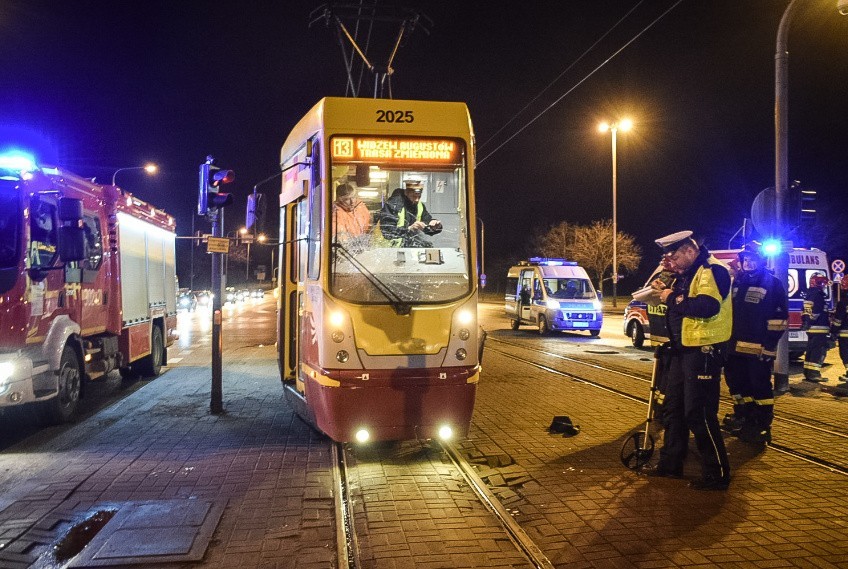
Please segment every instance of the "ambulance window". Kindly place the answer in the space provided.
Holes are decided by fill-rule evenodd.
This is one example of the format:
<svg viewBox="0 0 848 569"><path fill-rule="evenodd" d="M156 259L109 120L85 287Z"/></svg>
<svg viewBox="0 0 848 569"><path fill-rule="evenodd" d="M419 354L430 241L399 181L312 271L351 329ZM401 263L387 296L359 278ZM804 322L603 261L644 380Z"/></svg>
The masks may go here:
<svg viewBox="0 0 848 569"><path fill-rule="evenodd" d="M53 266L57 258L57 229L56 206L36 197L31 201L30 216L30 248L29 252L30 262L30 268L41 269Z"/></svg>
<svg viewBox="0 0 848 569"><path fill-rule="evenodd" d="M83 268L90 270L99 270L102 263L103 253L102 236L99 219L95 217L87 216L83 217L86 253L86 259L83 260Z"/></svg>

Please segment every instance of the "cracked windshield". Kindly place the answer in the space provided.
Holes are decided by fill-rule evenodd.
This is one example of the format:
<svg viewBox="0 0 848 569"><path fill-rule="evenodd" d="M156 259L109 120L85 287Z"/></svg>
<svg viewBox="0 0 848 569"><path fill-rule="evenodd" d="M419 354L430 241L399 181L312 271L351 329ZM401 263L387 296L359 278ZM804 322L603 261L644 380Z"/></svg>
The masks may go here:
<svg viewBox="0 0 848 569"><path fill-rule="evenodd" d="M464 296L470 288L468 251L469 245L466 193L465 146L460 139L340 137L332 139L331 219L333 251L331 266L331 292L340 299L360 303L415 303L442 302Z"/></svg>

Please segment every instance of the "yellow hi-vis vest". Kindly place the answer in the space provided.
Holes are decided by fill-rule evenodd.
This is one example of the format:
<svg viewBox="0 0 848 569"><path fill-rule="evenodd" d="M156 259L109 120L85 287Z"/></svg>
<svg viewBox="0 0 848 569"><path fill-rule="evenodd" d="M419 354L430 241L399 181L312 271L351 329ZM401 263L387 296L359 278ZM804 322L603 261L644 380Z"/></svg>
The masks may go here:
<svg viewBox="0 0 848 569"><path fill-rule="evenodd" d="M719 313L709 318L684 317L682 323L681 344L691 347L710 345L730 340L732 329L732 303L730 290L725 298L721 297L710 266L720 262L710 254L706 266L700 266L690 284L688 297L692 298L698 295L707 295L717 300L720 304Z"/></svg>
<svg viewBox="0 0 848 569"><path fill-rule="evenodd" d="M406 217L406 211L405 206L402 206L398 214L397 228L403 228ZM423 203L419 201L417 204L416 221L421 221L424 209ZM403 239L401 238L386 240L390 247L399 247L402 245ZM382 232L380 232L380 236L382 236Z"/></svg>

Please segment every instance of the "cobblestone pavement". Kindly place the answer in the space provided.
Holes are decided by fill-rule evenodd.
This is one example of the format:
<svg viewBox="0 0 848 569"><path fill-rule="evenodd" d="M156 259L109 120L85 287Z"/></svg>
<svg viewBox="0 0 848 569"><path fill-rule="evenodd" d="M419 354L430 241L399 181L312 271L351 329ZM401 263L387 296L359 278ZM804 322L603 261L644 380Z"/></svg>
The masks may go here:
<svg viewBox="0 0 848 569"><path fill-rule="evenodd" d="M734 479L728 492L699 492L686 487L686 480L650 480L622 467L617 456L623 439L644 420L645 406L492 352L487 354L470 437L457 444L517 520L557 567L848 567L848 477L770 449L758 449L727 439ZM12 447L0 454L0 567L48 566L43 556L69 525L100 504L143 500L212 499L227 503L202 563L154 565L158 567L335 567L335 532L329 444L296 417L282 398L273 346L243 345L225 352L224 395L226 415L209 414L209 342L173 353L172 369L118 403L52 437ZM526 567L438 452L406 444L377 455L354 452L355 514L366 534L360 537L366 567ZM784 395L777 403L809 418L823 414L844 433L848 424L848 408L841 399L819 393L815 396ZM553 436L546 431L553 415L568 415L582 428L576 437ZM815 449L815 432L790 431ZM685 469L688 479L698 475L694 450ZM485 323L496 337L500 322ZM844 453L844 447L821 450Z"/></svg>

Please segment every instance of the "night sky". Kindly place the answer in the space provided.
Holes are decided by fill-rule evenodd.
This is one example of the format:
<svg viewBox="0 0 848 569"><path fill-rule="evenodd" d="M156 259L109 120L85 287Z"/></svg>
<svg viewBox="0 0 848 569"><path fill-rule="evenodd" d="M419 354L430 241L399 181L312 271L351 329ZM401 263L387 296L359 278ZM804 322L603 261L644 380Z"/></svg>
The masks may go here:
<svg viewBox="0 0 848 569"><path fill-rule="evenodd" d="M654 238L679 229L694 229L712 248L723 248L749 214L752 197L774 182L774 56L777 27L788 1L771 0L666 0L479 2L411 0L403 4L421 10L433 23L410 34L394 61L393 94L397 98L465 101L469 105L478 143L477 212L485 224L487 273L525 253L532 231L560 221L584 223L611 216L611 139L595 130L599 120L632 116L635 130L618 136L618 229L634 235L647 253L641 272L624 281L619 290L631 291L655 264ZM30 130L29 143L41 138L40 155L79 174L108 183L115 169L155 161L163 171L152 179L139 170L120 173L120 186L176 215L179 235L190 235L196 200L197 166L210 154L236 173L236 204L227 214L228 231L243 224L245 198L255 184L278 170L279 148L296 121L322 96L344 96L346 76L334 28L319 23L309 28L310 14L321 2L65 1L3 0L0 11L0 136ZM818 191L819 227L795 238L844 258L848 253L848 198L848 19L836 12L836 0L812 0L797 14L789 36L789 176ZM377 61L387 56L377 30L371 54ZM500 145L559 98L559 102L507 143ZM642 31L640 36L599 70L591 72ZM361 96L371 96L369 76L365 76ZM197 217L196 228L208 232L208 222ZM650 28L644 29L673 5L673 9ZM188 270L184 263L178 268L183 282ZM276 184L261 188L272 196Z"/></svg>

